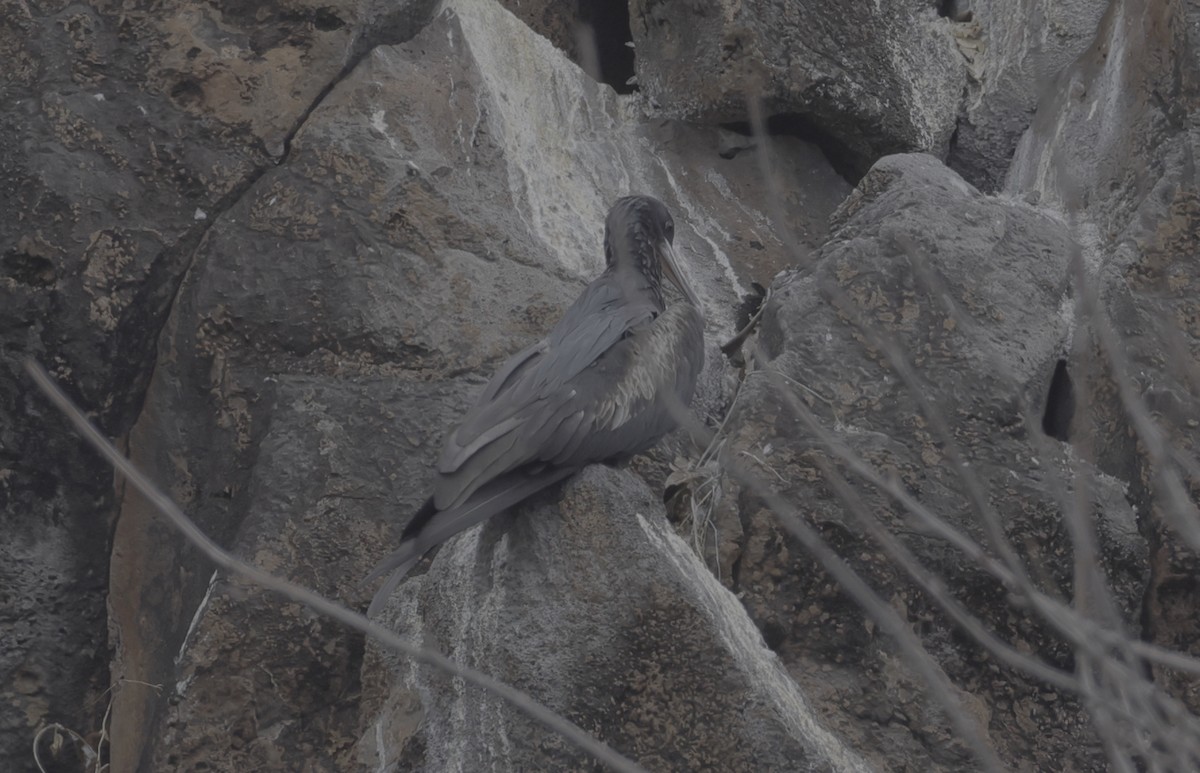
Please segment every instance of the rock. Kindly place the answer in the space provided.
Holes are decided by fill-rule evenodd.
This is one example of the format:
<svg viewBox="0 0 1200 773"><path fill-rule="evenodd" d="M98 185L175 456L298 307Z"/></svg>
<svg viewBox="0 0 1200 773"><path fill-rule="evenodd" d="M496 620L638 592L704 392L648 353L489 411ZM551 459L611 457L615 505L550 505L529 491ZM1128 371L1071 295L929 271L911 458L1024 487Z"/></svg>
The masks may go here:
<svg viewBox="0 0 1200 773"><path fill-rule="evenodd" d="M1187 33L1186 10L1179 2L1153 3L1115 2L1097 32L1095 40L1072 66L1059 74L1054 89L1048 91L1013 160L1004 190L1013 195L1036 198L1041 205L1072 214L1085 213L1096 229L1084 245L1117 245L1138 216L1161 216L1166 210L1158 196L1165 187L1189 183L1189 171L1179 163L1192 145L1185 108L1191 98L1189 87L1192 66L1189 56L1194 46ZM1148 101L1134 95L1150 95Z"/></svg>
<svg viewBox="0 0 1200 773"><path fill-rule="evenodd" d="M218 574L72 436L18 370L24 354L43 360L102 427L225 547L360 609L371 591L357 586L423 498L441 436L505 356L544 333L601 265L602 216L614 197L639 190L664 199L678 221L677 247L706 307L709 360L694 405L702 421L727 433L704 454L681 432L619 470L601 468L443 546L395 596L390 621L556 706L650 768L959 770L977 765L898 647L801 548L734 468L745 465L785 494L916 634L959 699L962 717L1013 767L1105 769L1105 750L1136 746L1075 697L1000 663L958 630L839 502L821 468L846 469L827 442L841 441L971 539L987 543L960 473L973 472L1035 583L1133 636L1196 655L1196 551L1162 486L1177 474L1176 502L1188 502L1197 427L1196 326L1195 46L1186 3L1125 0L1052 4L899 0L800 11L777 4L633 4L633 15L592 2L338 0L238 7L173 0L155 5L0 3L5 109L0 120L0 341L0 493L7 536L0 551L0 770L33 770L33 735L45 769L79 769L87 753L55 721L99 745L111 770L312 770L591 767L574 749L493 700L383 654L359 637ZM1080 666L1059 631L882 494L852 475L855 494L973 614L1013 647L1074 675ZM1081 265L1113 322L1138 402L1180 455L1174 468L1143 435L1071 267ZM1110 599L1076 582L1067 513L1083 501ZM1195 727L1196 680L1151 664L1139 689L1170 691L1179 728ZM727 361L717 348L752 315L766 285L773 290L756 335ZM658 501L670 480L673 526L709 564L708 576L664 524ZM764 96L768 142L747 132L746 92ZM945 415L967 464L957 463L931 415ZM915 391L887 363L899 350L915 371ZM891 350L855 324L865 319L896 343ZM774 376L818 419L807 425ZM581 21L596 29L591 53L578 33ZM1156 709L1132 718L1153 733Z"/></svg>
<svg viewBox="0 0 1200 773"><path fill-rule="evenodd" d="M368 3L256 4L253 12L182 2L165 3L148 13L92 4L6 2L0 12L0 54L6 63L5 110L0 119L0 201L7 216L0 225L0 333L6 354L0 386L0 442L3 448L0 496L12 540L0 547L0 562L14 569L4 575L4 609L24 610L0 623L0 638L12 644L0 656L0 673L35 681L38 689L20 696L0 686L0 767L14 770L28 761L32 733L41 725L55 720L85 734L98 727L107 706L107 655L104 651L105 601L114 504L111 472L50 413L20 369L20 358L31 355L49 368L114 437L126 434L139 413L154 362L156 340L192 254L209 227L282 152L307 112L369 36L395 41L416 31L400 17L422 3L383 8Z"/></svg>
<svg viewBox="0 0 1200 773"><path fill-rule="evenodd" d="M0 118L0 201L6 214L0 226L0 336L6 356L0 360L0 495L8 538L0 546L2 574L0 680L0 768L16 770L29 766L33 733L53 721L87 736L98 728L108 706L109 656L104 642L111 538L116 512L112 475L107 465L86 449L34 390L19 365L26 355L43 363L111 436L124 437L138 417L155 362L157 339L194 252L214 223L282 153L312 106L367 44L400 41L417 30L423 3L257 4L252 12L175 1L137 12L95 4L6 2L0 10L0 55L6 63L5 110ZM29 687L24 693L9 689L17 680Z"/></svg>
<svg viewBox="0 0 1200 773"><path fill-rule="evenodd" d="M269 161L253 131L212 120L201 105L183 106L161 60L172 34L201 34L201 15L132 14L80 4L51 3L34 7L11 1L0 12L0 54L6 63L5 109L0 117L0 204L6 214L0 226L0 337L6 354L0 365L0 505L6 513L0 627L0 769L26 770L33 736L39 727L57 721L84 735L98 728L107 705L108 658L105 643L108 559L114 512L112 473L69 432L19 368L26 355L42 362L112 435L124 435L138 414L153 361L154 343L190 255L209 223L196 213L218 214ZM275 120L295 122L299 114L280 107ZM319 66L306 76L319 91ZM18 679L29 686L23 693L10 690ZM294 42L292 50L308 48L312 40Z"/></svg>
<svg viewBox="0 0 1200 773"><path fill-rule="evenodd" d="M628 94L637 90L634 68L635 54L633 50L627 3L607 3L602 0L501 0L501 4L535 32L547 39L596 81L610 85L618 94Z"/></svg>
<svg viewBox="0 0 1200 773"><path fill-rule="evenodd" d="M545 495L445 546L426 574L408 586L384 615L392 626L444 652L460 653L475 668L531 691L537 699L651 770L755 769L776 770L868 770L863 762L824 729L732 594L722 587L666 522L657 496L629 473L594 465L567 483L562 492ZM360 763L365 767L398 759L415 769L571 769L590 765L587 757L499 700L393 658L384 658L400 676L390 690L369 690L364 700L384 706L375 719L376 727L399 727L412 707L420 706L421 723L395 735L368 730L360 743Z"/></svg>
<svg viewBox="0 0 1200 773"><path fill-rule="evenodd" d="M547 39L569 59L577 64L595 78L598 74L581 61L581 26L584 22L584 3L577 0L565 2L550 0L502 0L501 5L537 34Z"/></svg>
<svg viewBox="0 0 1200 773"><path fill-rule="evenodd" d="M112 615L120 674L165 684L164 701L150 691L123 690L113 710L113 765L153 770L190 769L206 764L227 771L256 765L271 769L351 770L347 749L357 736L362 638L298 606L211 572L132 495L124 501L114 552ZM280 374L261 386L254 409L247 406L237 426L204 428L152 386L151 412L135 429L130 441L137 449L154 448L154 432L187 431L188 444L173 447L169 458L138 454L138 461L162 480L172 480L174 492L210 533L257 565L351 604L360 598L366 547L387 544L393 520L417 507L416 490L397 490L396 481L423 478L427 451L465 398L461 389L409 379L361 375L354 384L330 375ZM239 450L237 432L242 429L257 430L251 444ZM252 370L233 366L224 377L234 384ZM390 424L397 414L412 417L402 430ZM371 442L350 442L369 435Z"/></svg>
<svg viewBox="0 0 1200 773"><path fill-rule="evenodd" d="M1129 497L1140 516L1139 526L1152 548L1143 637L1172 650L1199 655L1196 622L1200 593L1193 579L1200 568L1200 539L1196 535L1194 504L1181 502L1168 488L1172 476L1180 476L1188 489L1195 488L1194 476L1155 451L1134 411L1146 416L1178 459L1195 459L1200 448L1200 409L1194 363L1200 354L1200 271L1194 258L1200 248L1200 188L1196 180L1198 83L1194 10L1181 2L1150 3L1125 0L1111 4L1093 44L1058 80L1041 104L1013 162L1005 190L1061 211L1081 242L1079 273L1097 296L1104 321L1080 304L1075 349L1076 389L1088 407L1073 431L1089 440L1089 452L1101 468L1129 484ZM1192 712L1200 711L1200 682L1193 676L1156 666L1154 677ZM1112 342L1104 342L1101 326L1111 327ZM1136 398L1128 401L1119 394L1122 384Z"/></svg>
<svg viewBox="0 0 1200 773"><path fill-rule="evenodd" d="M980 668L982 656L863 530L821 472L825 463L847 475L861 502L856 509L899 536L918 560L991 630L1053 664L1066 664L1071 649L1036 616L1014 610L1001 584L848 468L789 402L801 401L832 437L902 488L943 522L987 546L981 519L967 494L967 475L981 487L1010 541L1048 594L1071 597L1071 542L1064 529L1059 486L1072 479L1072 456L1065 445L1043 436L1039 420L1055 367L1067 348L1071 321L1065 273L1073 245L1060 221L1018 201L983 196L930 155L905 155L881 159L834 217L836 231L807 271L788 272L777 279L764 314L754 373L743 382L723 454L726 466L738 462L788 499L913 628L954 684L970 684L982 731L1006 763L1064 761L1088 770L1101 763L1098 748L1087 743L1086 716L1071 695L1056 693L1048 701L1038 681ZM728 478L726 503L713 519L736 543L729 582L794 676L836 730L855 738L851 747L889 755L867 760L892 769L941 770L967 765L939 710L925 702L895 649L801 547L789 538L756 489ZM1147 553L1121 485L1111 481L1091 489L1104 565L1124 627L1136 632ZM1023 733L1002 705L1043 718L1038 734ZM910 385L889 362L897 353L914 372ZM937 428L945 420L964 461L958 460ZM913 395L915 388L937 413L932 416Z"/></svg>
<svg viewBox="0 0 1200 773"><path fill-rule="evenodd" d="M649 119L636 104L595 83L496 4L479 0L451 4L408 44L376 47L322 99L287 145L287 154L210 225L175 299L141 415L129 438L130 455L173 491L205 530L238 553L350 603L365 601L356 584L391 546L427 490L429 470L445 430L503 358L544 334L602 264L602 218L612 200L633 190L654 193L668 202L678 221L676 244L705 304L712 341L729 337L742 284L765 280L786 264L752 155L722 159L716 131ZM166 687L163 692L123 690L113 707L113 766L241 768L344 770L352 764L346 739L357 739L376 718L354 710L362 641L217 576L131 494L122 500L112 560L114 674ZM780 166L796 173L782 188L784 199L807 207L790 225L812 247L828 232L823 220L848 190L815 149L796 142L779 146ZM709 412L723 408L729 385L723 359L713 354L695 405ZM680 435L643 464L649 478L663 480L667 461L690 444ZM360 678L375 683L383 676L369 669Z"/></svg>
<svg viewBox="0 0 1200 773"><path fill-rule="evenodd" d="M1053 91L1056 77L1092 44L1101 18L1109 4L1106 0L1026 0L1020 3L1003 0L975 0L955 4L953 33L967 64L967 87L947 163L969 182L987 193L1001 188L1018 143L1043 95Z"/></svg>
<svg viewBox="0 0 1200 773"><path fill-rule="evenodd" d="M947 151L965 81L965 70L950 33L950 25L936 16L929 2L905 0L845 5L743 3L724 0L717 4L633 2L630 13L639 88L667 114L698 121L735 123L748 121L747 100L759 96L779 131L816 137L845 174L858 178L878 158L889 153L920 150L942 155Z"/></svg>

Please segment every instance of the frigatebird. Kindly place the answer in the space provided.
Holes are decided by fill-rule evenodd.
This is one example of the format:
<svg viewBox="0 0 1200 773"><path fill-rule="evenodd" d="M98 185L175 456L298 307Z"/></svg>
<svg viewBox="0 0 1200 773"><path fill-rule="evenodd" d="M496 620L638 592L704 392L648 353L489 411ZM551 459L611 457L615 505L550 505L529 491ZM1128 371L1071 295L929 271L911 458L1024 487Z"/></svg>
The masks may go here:
<svg viewBox="0 0 1200 773"><path fill-rule="evenodd" d="M382 561L364 582L392 573L373 599L367 614L375 614L411 568L435 546L591 464L625 458L646 450L676 426L681 411L689 404L704 360L703 322L698 299L680 271L673 248L674 224L666 205L650 196L627 196L616 201L606 217L604 243L606 269L588 285L546 337L509 358L495 374L459 424L446 439L437 466L433 493L404 528L398 549ZM667 305L663 293L663 275L680 290L686 300Z"/></svg>

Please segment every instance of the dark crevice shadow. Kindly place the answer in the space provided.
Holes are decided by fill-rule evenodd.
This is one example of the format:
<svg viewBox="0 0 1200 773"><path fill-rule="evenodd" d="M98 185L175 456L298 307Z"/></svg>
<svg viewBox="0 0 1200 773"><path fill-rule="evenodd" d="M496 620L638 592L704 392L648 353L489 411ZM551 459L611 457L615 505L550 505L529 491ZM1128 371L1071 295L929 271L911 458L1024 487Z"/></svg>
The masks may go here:
<svg viewBox="0 0 1200 773"><path fill-rule="evenodd" d="M1073 385L1066 359L1060 359L1057 363L1052 377L1042 418L1042 429L1045 434L1062 442L1070 442L1070 427L1075 411L1075 398Z"/></svg>
<svg viewBox="0 0 1200 773"><path fill-rule="evenodd" d="M941 0L937 6L937 12L939 16L949 19L954 22L965 23L973 21L974 16L970 0Z"/></svg>
<svg viewBox="0 0 1200 773"><path fill-rule="evenodd" d="M628 3L609 0L578 0L578 22L581 34L590 35L594 46L595 66L599 72L588 72L596 79L610 86L619 94L628 94L638 91L638 86L633 79L635 75L635 51L629 44L632 40Z"/></svg>
<svg viewBox="0 0 1200 773"><path fill-rule="evenodd" d="M833 135L815 123L811 117L798 113L780 113L768 117L766 121L766 132L769 137L783 136L796 138L813 145L820 149L836 173L853 186L860 180L876 159L864 159L850 150L848 146ZM748 137L754 137L754 131L750 121L723 123L723 128Z"/></svg>

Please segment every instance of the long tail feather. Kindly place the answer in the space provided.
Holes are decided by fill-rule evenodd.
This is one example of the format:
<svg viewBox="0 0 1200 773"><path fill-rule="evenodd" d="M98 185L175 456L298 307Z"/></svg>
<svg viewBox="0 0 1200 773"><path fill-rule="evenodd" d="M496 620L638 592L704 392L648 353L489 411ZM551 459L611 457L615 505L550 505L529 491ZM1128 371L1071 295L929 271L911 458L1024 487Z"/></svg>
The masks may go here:
<svg viewBox="0 0 1200 773"><path fill-rule="evenodd" d="M390 576L373 597L367 615L372 616L379 611L404 577L426 552L459 533L522 501L537 492L566 478L575 472L576 468L547 468L532 475L520 472L505 476L488 483L460 505L443 511L430 511L432 500L428 501L418 512L405 530L400 547L376 566L362 583L367 584L390 572Z"/></svg>

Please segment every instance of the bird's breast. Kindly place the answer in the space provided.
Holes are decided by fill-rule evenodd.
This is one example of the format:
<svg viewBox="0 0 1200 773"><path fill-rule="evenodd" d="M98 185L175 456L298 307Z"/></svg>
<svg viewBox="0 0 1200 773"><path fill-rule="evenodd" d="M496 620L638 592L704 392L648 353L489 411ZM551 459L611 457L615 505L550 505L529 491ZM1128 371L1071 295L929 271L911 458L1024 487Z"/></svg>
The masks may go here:
<svg viewBox="0 0 1200 773"><path fill-rule="evenodd" d="M703 362L703 321L698 311L689 304L679 303L669 307L652 322L632 332L631 336L623 341L629 348L610 389L597 407L597 426L606 429L617 429L635 417L650 404L668 399L678 400L684 408L690 401L697 377Z"/></svg>

